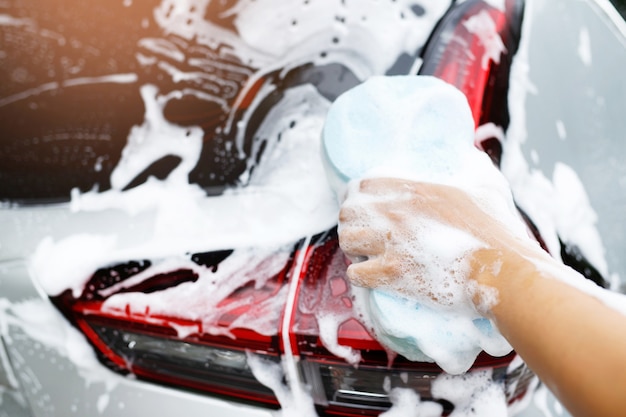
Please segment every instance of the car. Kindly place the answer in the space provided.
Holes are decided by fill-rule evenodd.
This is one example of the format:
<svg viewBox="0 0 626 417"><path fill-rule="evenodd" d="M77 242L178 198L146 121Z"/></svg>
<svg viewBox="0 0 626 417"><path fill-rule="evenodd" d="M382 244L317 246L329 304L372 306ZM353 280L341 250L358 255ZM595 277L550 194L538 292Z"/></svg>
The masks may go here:
<svg viewBox="0 0 626 417"><path fill-rule="evenodd" d="M467 97L477 126L509 127L510 70L520 41L525 1L363 2L357 5L347 2L211 1L19 2L0 5L0 28L3 38L0 97L2 128L0 155L1 244L0 291L2 299L0 361L1 412L14 416L179 414L268 416L278 409L289 415L378 415L401 404L400 392L411 392L446 416L463 407L453 399L433 394L432 386L447 376L434 364L409 361L382 347L371 334L345 273L348 262L338 248L336 228L337 204L325 180L319 157L319 136L327 107L338 95L375 74L434 75L458 87ZM481 353L465 381L499 389L500 408L514 410L525 406L538 380L514 352L498 359ZM574 243L562 241L560 257L599 285L608 286L608 279ZM499 166L505 144L498 135L482 134L477 144ZM530 232L550 251L531 215L520 207Z"/></svg>

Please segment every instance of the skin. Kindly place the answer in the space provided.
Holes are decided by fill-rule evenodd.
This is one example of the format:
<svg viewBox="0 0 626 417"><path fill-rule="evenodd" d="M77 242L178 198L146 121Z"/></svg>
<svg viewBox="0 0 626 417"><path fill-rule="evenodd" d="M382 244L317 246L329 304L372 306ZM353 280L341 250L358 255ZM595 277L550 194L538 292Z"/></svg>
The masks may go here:
<svg viewBox="0 0 626 417"><path fill-rule="evenodd" d="M476 288L476 283L497 290L497 304L486 305L479 292L473 294L473 302L480 312L494 320L499 330L528 365L559 399L572 415L579 417L596 417L623 416L626 412L626 316L607 306L596 298L568 283L568 279L585 279L574 271L551 257L532 240L515 236L502 224L488 215L462 190L446 186L396 179L382 178L361 181L359 188L351 191L341 209L339 223L339 239L342 250L354 261L348 268L348 277L356 285L374 288L392 285L406 278L401 275L410 265L418 272L420 262L428 262L429 256L419 260L419 250L409 260L399 241L405 239L416 219L438 222L472 235L482 243L474 250L464 253L470 266L470 271L466 279L469 288ZM417 285L405 291L405 295L418 297L433 294L419 294L423 286ZM411 279L425 281L429 278L414 274ZM428 242L424 238L423 249L428 251ZM363 198L351 199L351 193Z"/></svg>

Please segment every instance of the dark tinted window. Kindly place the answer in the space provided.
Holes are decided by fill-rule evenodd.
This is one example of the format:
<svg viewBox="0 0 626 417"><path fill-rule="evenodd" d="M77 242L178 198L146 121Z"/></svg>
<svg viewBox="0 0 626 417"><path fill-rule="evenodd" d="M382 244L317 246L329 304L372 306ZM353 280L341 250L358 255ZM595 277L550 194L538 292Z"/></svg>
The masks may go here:
<svg viewBox="0 0 626 417"><path fill-rule="evenodd" d="M611 0L613 4L620 13L622 16L622 17L626 19L626 0Z"/></svg>

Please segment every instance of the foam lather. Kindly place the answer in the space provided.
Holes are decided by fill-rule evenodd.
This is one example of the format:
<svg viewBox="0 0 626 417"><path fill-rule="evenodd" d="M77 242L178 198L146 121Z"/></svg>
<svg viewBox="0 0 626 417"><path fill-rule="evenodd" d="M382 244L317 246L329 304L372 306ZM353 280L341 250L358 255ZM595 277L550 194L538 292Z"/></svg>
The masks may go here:
<svg viewBox="0 0 626 417"><path fill-rule="evenodd" d="M428 76L375 76L341 95L330 107L322 134L322 154L329 181L342 202L351 180L376 177L394 177L455 186L467 191L484 211L510 226L513 233L524 236L526 232L515 210L508 184L489 158L474 146L474 122L467 99L458 89L436 78ZM478 313L465 293L464 283L445 282L446 290L455 301L444 306L426 299L409 299L390 288L375 288L367 294L371 320L378 341L411 360L435 362L449 373L458 374L469 369L482 350L496 357L508 354L512 349L492 322ZM428 247L438 259L447 256L454 260L460 252L453 252L459 240L443 238L437 231ZM425 265L434 286L446 279L443 270L436 265Z"/></svg>

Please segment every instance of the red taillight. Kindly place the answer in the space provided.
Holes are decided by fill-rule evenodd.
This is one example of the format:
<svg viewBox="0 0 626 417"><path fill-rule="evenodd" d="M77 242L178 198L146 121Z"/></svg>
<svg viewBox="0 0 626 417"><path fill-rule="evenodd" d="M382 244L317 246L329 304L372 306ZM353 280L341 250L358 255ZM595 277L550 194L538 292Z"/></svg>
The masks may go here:
<svg viewBox="0 0 626 417"><path fill-rule="evenodd" d="M81 296L75 299L69 290L53 300L69 319L79 327L96 349L103 363L120 373L131 373L141 378L176 387L202 391L274 407L279 405L274 393L255 378L247 361L247 354L252 353L267 361L280 362L280 346L279 333L289 275L293 264L293 247L280 249L263 262L277 264L270 257L275 256L281 264L271 267L272 276L243 278L236 277L236 270L218 279L236 281L236 285L225 281L221 287L232 289L205 306L197 304L197 300L202 300L202 294L187 303L173 305L168 314L143 302L133 302L135 296L147 297L155 303L167 292L183 285L193 285L201 292L205 281L215 279L220 263L231 255L232 251L214 252L188 256L193 268L176 270L171 272L150 274L152 263L148 261L125 263L98 270L87 284ZM194 309L218 312L207 316L189 310ZM249 274L249 270L243 264L241 274Z"/></svg>
<svg viewBox="0 0 626 417"><path fill-rule="evenodd" d="M506 93L508 89L508 72L513 55L517 48L523 2L516 0L507 0L505 10L500 10L492 7L482 0L464 2L453 8L446 16L439 26L425 52L424 63L420 71L421 74L433 75L446 81L455 86L465 93L473 113L476 126L492 121L492 111L502 111L507 109L493 109L494 100L499 100L506 105ZM497 94L505 94L498 98Z"/></svg>
<svg viewBox="0 0 626 417"><path fill-rule="evenodd" d="M254 350L256 354L272 361L279 362L279 355L266 348L272 345L271 341L252 340L241 337L234 344L231 338L223 337L189 337L182 339L174 332L165 332L163 327L132 323L125 320L108 320L101 317L92 317L79 323L80 328L95 344L104 355L121 369L128 371L140 378L151 380L179 388L188 388L265 404L272 406L279 406L272 391L257 381L247 363L247 350Z"/></svg>
<svg viewBox="0 0 626 417"><path fill-rule="evenodd" d="M455 5L446 15L434 33L424 52L424 61L419 73L423 75L432 75L444 80L461 90L466 96L473 114L476 127L492 122L506 131L509 123L508 100L509 75L512 59L518 47L524 3L522 0L504 0L504 10L500 10L489 5L484 0L470 0ZM502 149L499 141L488 138L479 145L498 165ZM498 44L502 52L501 56L488 49L498 48ZM495 43L489 45L490 40Z"/></svg>
<svg viewBox="0 0 626 417"><path fill-rule="evenodd" d="M454 32L449 36L466 42L448 42L437 65L432 71L433 75L455 86L465 93L474 117L476 126L480 126L483 113L488 113L491 106L490 99L491 87L488 82L494 77L490 70L495 63L491 61L486 61L482 59L487 52L488 46L484 44L477 34L470 32L468 25L474 19L481 18L493 22L495 35L499 34L506 21L504 14L496 9L489 9L482 7L479 12L466 12L459 19L458 23L454 25ZM503 53L509 53L505 49Z"/></svg>

